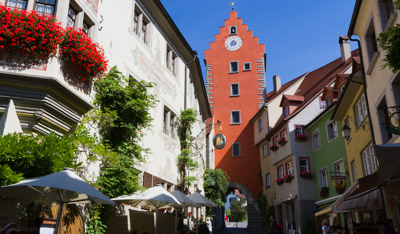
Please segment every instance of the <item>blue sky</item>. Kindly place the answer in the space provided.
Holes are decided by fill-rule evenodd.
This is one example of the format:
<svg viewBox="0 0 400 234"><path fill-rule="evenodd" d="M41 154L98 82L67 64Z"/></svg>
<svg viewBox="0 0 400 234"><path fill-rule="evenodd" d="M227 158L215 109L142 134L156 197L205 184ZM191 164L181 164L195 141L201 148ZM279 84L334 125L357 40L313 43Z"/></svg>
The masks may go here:
<svg viewBox="0 0 400 234"><path fill-rule="evenodd" d="M318 68L340 56L340 48L338 43L339 35L347 35L348 30L354 6L356 0L235 0L235 9L238 13L238 17L242 18L244 23L248 25L248 29L253 30L253 35L259 37L259 42L264 43L267 56L267 70L266 74L267 92L272 91L272 76L276 74L280 75L283 83L295 78L304 73ZM219 27L224 26L224 20L228 18L232 0L161 0L161 1L192 48L198 52L204 75L204 50L209 49L209 43L213 41L215 36L219 31ZM356 43L351 43L351 50L356 49Z"/></svg>

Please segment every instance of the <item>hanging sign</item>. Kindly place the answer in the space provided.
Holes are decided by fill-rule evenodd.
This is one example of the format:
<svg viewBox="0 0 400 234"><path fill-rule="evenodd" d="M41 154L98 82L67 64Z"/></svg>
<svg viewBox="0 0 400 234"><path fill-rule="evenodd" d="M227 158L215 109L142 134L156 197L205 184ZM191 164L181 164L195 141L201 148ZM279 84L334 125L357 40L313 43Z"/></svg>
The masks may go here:
<svg viewBox="0 0 400 234"><path fill-rule="evenodd" d="M222 134L218 134L214 136L213 141L214 146L216 149L220 149L224 148L224 147L226 143L226 137Z"/></svg>

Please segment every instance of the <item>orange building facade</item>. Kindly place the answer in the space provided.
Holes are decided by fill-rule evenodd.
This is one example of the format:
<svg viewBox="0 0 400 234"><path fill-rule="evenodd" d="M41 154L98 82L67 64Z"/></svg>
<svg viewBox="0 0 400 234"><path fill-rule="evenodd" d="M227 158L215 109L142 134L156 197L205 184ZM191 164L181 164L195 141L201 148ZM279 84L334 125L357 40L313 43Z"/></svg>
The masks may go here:
<svg viewBox="0 0 400 234"><path fill-rule="evenodd" d="M225 20L225 25L220 28L220 33L215 36L215 41L210 43L210 49L205 51L205 60L207 73L206 88L211 109L214 114L214 122L221 121L220 127L216 127L216 134L220 133L226 136L226 144L224 148L220 149L215 149L215 167L225 170L229 175L231 182L236 182L246 187L252 194L253 198L257 196L261 190L260 177L260 165L259 150L254 143L254 131L252 125L249 121L264 103L265 81L265 51L264 44L259 44L258 38L253 36L253 32L247 29L247 25L242 23L242 19L237 17L237 11L231 11L229 19Z"/></svg>

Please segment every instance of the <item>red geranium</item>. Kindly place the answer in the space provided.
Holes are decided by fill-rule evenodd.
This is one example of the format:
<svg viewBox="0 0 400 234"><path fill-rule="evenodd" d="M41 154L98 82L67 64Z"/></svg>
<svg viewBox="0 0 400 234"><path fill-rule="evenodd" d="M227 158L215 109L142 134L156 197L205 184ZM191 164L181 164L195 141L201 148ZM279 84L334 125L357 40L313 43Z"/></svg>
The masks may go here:
<svg viewBox="0 0 400 234"><path fill-rule="evenodd" d="M6 56L11 58L16 57L22 57L31 60L31 62L47 62L48 59L54 57L57 53L58 46L61 44L63 35L63 29L53 16L40 15L35 12L10 9L0 5L0 56L2 57Z"/></svg>
<svg viewBox="0 0 400 234"><path fill-rule="evenodd" d="M277 180L276 178L276 182L278 185L282 185L285 181L285 179L283 178L278 178Z"/></svg>
<svg viewBox="0 0 400 234"><path fill-rule="evenodd" d="M76 31L71 28L67 28L65 33L64 40L60 47L60 51L62 60L70 64L73 68L78 78L84 81L87 79L99 79L105 74L107 70L108 62L105 57L103 49L96 43L92 42L91 38L85 34L82 30Z"/></svg>

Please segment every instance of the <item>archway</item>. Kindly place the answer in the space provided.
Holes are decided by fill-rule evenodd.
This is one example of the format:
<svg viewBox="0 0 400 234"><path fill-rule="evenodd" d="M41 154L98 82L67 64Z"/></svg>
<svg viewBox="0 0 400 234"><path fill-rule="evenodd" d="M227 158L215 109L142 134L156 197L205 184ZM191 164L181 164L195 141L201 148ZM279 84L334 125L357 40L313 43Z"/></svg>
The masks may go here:
<svg viewBox="0 0 400 234"><path fill-rule="evenodd" d="M243 194L246 198L247 204L247 211L248 221L247 230L250 231L263 231L262 222L261 223L260 213L257 201L253 198L252 194L248 191L247 187L242 184L235 182L230 182L229 186L228 187L228 194L236 189L238 189L242 195Z"/></svg>

